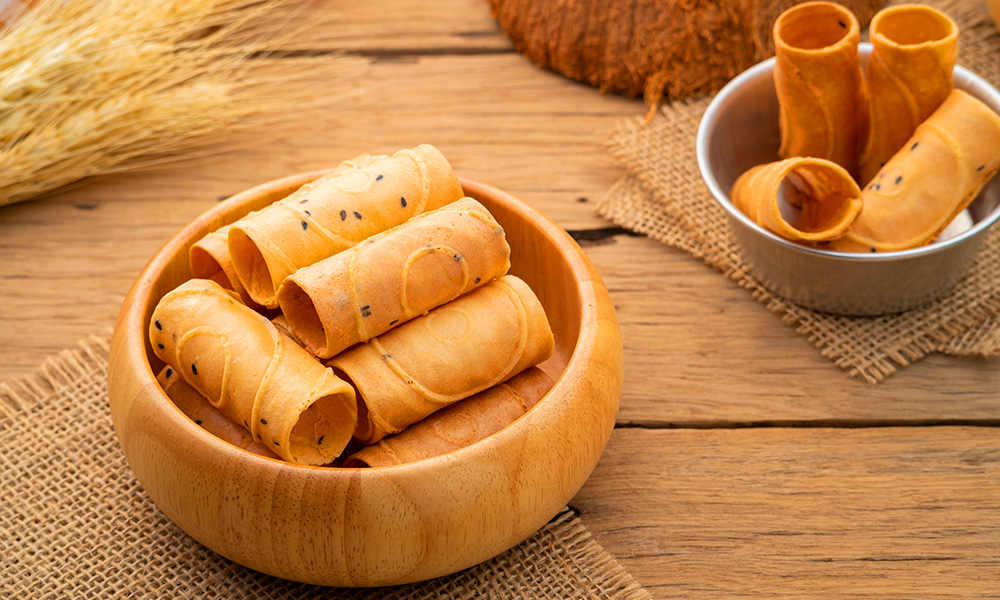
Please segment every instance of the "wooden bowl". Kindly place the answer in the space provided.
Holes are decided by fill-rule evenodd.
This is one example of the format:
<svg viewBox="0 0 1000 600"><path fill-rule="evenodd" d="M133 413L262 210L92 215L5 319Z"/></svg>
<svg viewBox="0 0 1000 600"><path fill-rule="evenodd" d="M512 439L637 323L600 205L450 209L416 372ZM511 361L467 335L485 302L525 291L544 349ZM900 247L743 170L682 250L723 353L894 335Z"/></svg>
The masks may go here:
<svg viewBox="0 0 1000 600"><path fill-rule="evenodd" d="M287 195L322 173L312 172L274 181L238 194L199 217L170 239L142 271L121 307L111 346L108 383L112 418L123 451L138 480L163 513L197 541L239 564L283 578L322 585L371 586L408 583L446 575L486 560L523 541L555 515L574 496L594 468L611 434L621 395L623 365L621 339L614 309L599 275L574 241L549 219L509 195L491 187L462 179L466 194L481 201L505 228L512 251L512 272L525 280L542 300L557 341L553 357L542 366L556 382L552 390L524 416L504 430L459 451L405 465L374 469L353 469L299 466L251 454L204 431L174 406L155 381L154 372L163 366L150 349L147 332L151 313L161 296L189 278L188 248L204 234Z"/></svg>

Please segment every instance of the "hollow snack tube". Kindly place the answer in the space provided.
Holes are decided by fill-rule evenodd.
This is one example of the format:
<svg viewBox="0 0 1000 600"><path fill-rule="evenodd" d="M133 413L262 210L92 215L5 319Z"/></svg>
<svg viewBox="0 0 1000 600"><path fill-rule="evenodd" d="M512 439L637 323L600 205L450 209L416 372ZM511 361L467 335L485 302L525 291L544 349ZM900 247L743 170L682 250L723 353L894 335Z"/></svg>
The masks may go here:
<svg viewBox="0 0 1000 600"><path fill-rule="evenodd" d="M927 5L904 4L885 8L876 14L870 25L870 35L873 48L867 67L869 126L866 146L861 158L859 182L866 185L893 155L902 148L920 123L927 119L948 96L953 88L953 71L957 56L958 26L948 15Z"/></svg>
<svg viewBox="0 0 1000 600"><path fill-rule="evenodd" d="M283 282L278 293L279 304L296 339L318 358L329 358L357 343L366 341L455 298L506 273L510 266L510 249L502 228L483 205L471 198L464 198L441 208L418 216L345 251L299 270Z"/></svg>
<svg viewBox="0 0 1000 600"><path fill-rule="evenodd" d="M368 445L400 431L439 409L486 389L550 357L554 347L554 339L542 305L526 283L514 276L507 275L336 356L327 363L355 387L358 397L358 427L354 437Z"/></svg>
<svg viewBox="0 0 1000 600"><path fill-rule="evenodd" d="M179 409L200 427L222 440L255 454L272 458L280 458L265 445L253 439L252 435L243 427L235 423L216 408L203 396L186 382L171 366L165 366L157 376L157 380L166 394Z"/></svg>
<svg viewBox="0 0 1000 600"><path fill-rule="evenodd" d="M150 325L150 342L156 355L169 365L226 416L249 430L254 439L264 444L284 460L294 463L316 465L331 463L343 451L353 434L357 419L357 404L353 388L286 336L279 333L270 321L238 301L235 296L213 281L196 279L187 282L162 297L153 313Z"/></svg>
<svg viewBox="0 0 1000 600"><path fill-rule="evenodd" d="M860 189L848 172L841 166L825 159L795 157L754 167L740 176L734 184L730 196L734 205L758 224L772 232L792 241L827 241L840 237L861 212L862 206ZM782 193L792 206L798 207L799 213L793 224L781 214L780 201Z"/></svg>
<svg viewBox="0 0 1000 600"><path fill-rule="evenodd" d="M863 211L841 239L831 242L830 249L853 252L880 252L910 249L931 243L957 215L966 208L1000 167L1000 116L980 101L957 88L926 121L919 125L902 149L891 158L862 192Z"/></svg>
<svg viewBox="0 0 1000 600"><path fill-rule="evenodd" d="M229 253L228 236L232 223L208 233L191 247L189 254L189 263L193 277L201 279L211 279L225 288L233 290L239 294L241 301L252 308L258 307L239 280ZM331 175L336 175L348 170L360 168L387 156L363 154L342 162L332 170ZM299 191L311 189L316 182L310 182L301 187Z"/></svg>
<svg viewBox="0 0 1000 600"><path fill-rule="evenodd" d="M417 214L438 208L461 198L464 194L455 174L445 157L433 146L425 144L412 149L403 150L363 167L321 177L312 185L234 223L228 233L228 247L238 279L254 301L269 308L278 307L276 292L282 281L297 270L347 249L375 234L402 223Z"/></svg>
<svg viewBox="0 0 1000 600"><path fill-rule="evenodd" d="M843 6L830 2L807 2L790 8L781 14L775 22L773 30L776 58L773 75L779 106L779 122L781 137L779 156L785 158L799 156L823 158L841 165L854 177L857 173L859 156L865 139L867 115L864 84L857 51L860 34L860 26L854 14Z"/></svg>
<svg viewBox="0 0 1000 600"><path fill-rule="evenodd" d="M530 367L512 378L440 410L394 435L388 436L373 445L365 447L345 459L343 467L376 467L398 465L445 454L486 438L508 426L534 406L552 387L553 382L540 368Z"/></svg>

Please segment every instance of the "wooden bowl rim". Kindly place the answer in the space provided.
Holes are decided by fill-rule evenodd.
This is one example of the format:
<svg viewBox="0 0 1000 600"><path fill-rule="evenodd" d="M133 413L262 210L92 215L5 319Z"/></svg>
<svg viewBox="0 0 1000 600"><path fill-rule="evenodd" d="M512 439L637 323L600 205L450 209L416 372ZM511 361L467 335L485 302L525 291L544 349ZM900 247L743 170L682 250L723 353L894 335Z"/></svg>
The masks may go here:
<svg viewBox="0 0 1000 600"><path fill-rule="evenodd" d="M326 169L295 174L266 182L238 193L201 214L172 236L149 261L138 276L129 295L133 297L127 312L124 308L115 329L123 329L132 337L121 340L126 354L135 355L137 346L145 370L135 375L156 397L153 403L171 421L220 460L236 459L256 461L259 468L266 470L296 469L315 477L355 477L377 472L381 477L390 472L406 473L410 470L445 466L451 461L465 462L506 443L509 438L528 434L527 428L536 420L521 418L500 431L468 446L442 455L400 465L360 468L299 465L255 454L223 440L199 427L172 402L157 382L150 363L147 325L142 321L151 297L155 282L174 256L191 243L206 225L221 218L256 198L283 190L291 191L324 174ZM600 299L593 283L603 288L598 274L580 247L567 232L542 213L498 188L460 176L459 180L467 197L488 197L520 214L557 247L559 254L570 268L579 300L580 324L576 339L565 366L551 389L527 414L554 412L552 399L560 396L574 386L569 375L584 370L594 351L593 344L587 345L584 338L597 338L596 331L585 336L584 323L598 321Z"/></svg>

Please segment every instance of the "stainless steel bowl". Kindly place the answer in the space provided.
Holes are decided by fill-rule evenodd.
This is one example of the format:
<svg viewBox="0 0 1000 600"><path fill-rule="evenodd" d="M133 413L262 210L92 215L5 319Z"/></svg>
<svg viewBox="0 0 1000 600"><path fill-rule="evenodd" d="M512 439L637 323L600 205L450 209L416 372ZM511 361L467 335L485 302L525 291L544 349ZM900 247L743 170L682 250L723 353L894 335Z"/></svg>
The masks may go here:
<svg viewBox="0 0 1000 600"><path fill-rule="evenodd" d="M751 167L777 160L780 137L778 118L779 110L772 74L775 60L771 58L749 69L731 81L711 102L700 123L697 139L697 155L700 169L707 186L728 215L732 228L754 275L772 291L808 308L837 314L867 316L900 312L934 300L954 286L971 266L988 228L1000 219L1000 177L994 177L967 209L974 225L957 236L916 249L874 254L856 254L813 249L786 240L758 226L730 202L729 193L736 178ZM954 71L955 86L969 93L1000 113L1000 91L966 69L957 66ZM871 51L871 44L860 44L859 55L863 68Z"/></svg>

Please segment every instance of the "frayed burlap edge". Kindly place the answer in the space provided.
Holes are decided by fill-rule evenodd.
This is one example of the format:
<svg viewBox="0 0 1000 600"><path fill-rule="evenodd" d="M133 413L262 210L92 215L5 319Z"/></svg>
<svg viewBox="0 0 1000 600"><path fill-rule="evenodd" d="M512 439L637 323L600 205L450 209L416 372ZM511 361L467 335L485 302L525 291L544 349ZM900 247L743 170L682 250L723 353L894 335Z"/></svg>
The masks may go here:
<svg viewBox="0 0 1000 600"><path fill-rule="evenodd" d="M566 507L528 540L487 562L454 574L427 582L387 588L361 589L327 588L283 580L246 569L203 548L166 519L142 491L119 451L111 428L106 389L110 332L85 338L73 348L46 359L33 374L0 383L0 455L18 460L0 461L0 481L0 529L18 534L0 537L0 597L34 598L177 597L260 597L297 600L323 598L420 600L447 597L459 600L477 598L578 598L620 600L649 600L650 594L595 540L575 510ZM25 454L10 446L29 433L42 444ZM11 520L15 514L32 521L29 532ZM49 514L59 522L48 523ZM92 527L94 518L103 526Z"/></svg>

